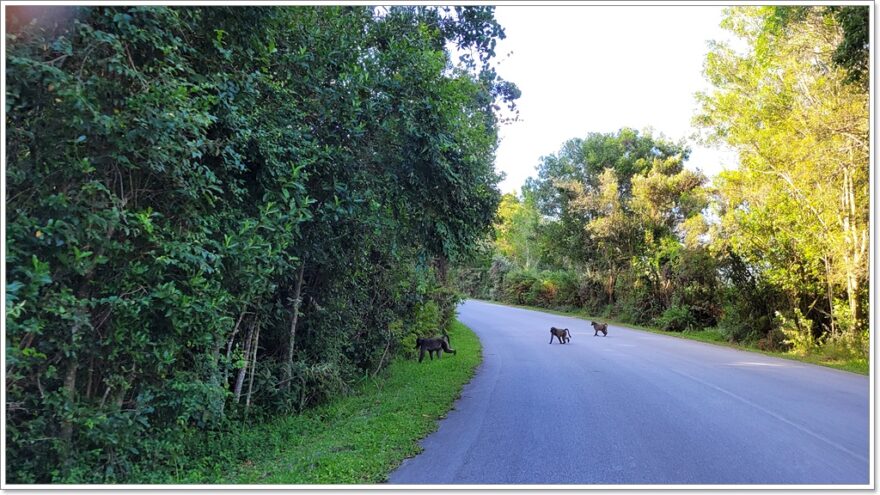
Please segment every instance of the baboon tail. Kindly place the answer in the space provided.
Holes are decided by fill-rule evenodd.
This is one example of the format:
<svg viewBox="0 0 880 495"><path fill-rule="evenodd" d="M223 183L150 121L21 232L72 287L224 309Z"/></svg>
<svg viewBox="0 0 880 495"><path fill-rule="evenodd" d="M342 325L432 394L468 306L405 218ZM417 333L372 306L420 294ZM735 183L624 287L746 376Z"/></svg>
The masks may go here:
<svg viewBox="0 0 880 495"><path fill-rule="evenodd" d="M443 332L443 337L446 341L446 343L451 345L451 341L449 335L445 329Z"/></svg>

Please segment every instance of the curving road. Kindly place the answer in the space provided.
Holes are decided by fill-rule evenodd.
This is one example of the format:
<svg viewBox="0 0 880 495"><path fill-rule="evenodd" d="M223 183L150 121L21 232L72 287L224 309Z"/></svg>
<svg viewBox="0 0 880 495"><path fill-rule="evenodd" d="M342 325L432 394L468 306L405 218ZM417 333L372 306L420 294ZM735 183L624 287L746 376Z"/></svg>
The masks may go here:
<svg viewBox="0 0 880 495"><path fill-rule="evenodd" d="M459 308L459 320L474 330L482 342L484 362L436 433L423 440L424 453L404 462L388 479L393 484L763 484L833 484L868 485L869 481L869 377L712 345L612 326L607 337L595 337L588 321L470 300ZM549 326L569 327L573 335L569 345L549 344Z"/></svg>

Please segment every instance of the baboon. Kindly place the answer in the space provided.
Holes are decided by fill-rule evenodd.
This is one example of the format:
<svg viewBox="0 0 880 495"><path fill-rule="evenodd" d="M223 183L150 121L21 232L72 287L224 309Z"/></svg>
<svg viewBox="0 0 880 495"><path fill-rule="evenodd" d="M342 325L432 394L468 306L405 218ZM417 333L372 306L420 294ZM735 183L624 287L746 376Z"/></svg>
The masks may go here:
<svg viewBox="0 0 880 495"><path fill-rule="evenodd" d="M564 344L571 340L569 328L562 329L554 327L551 327L550 332L551 336L550 343L551 345L554 336L558 339L559 343Z"/></svg>
<svg viewBox="0 0 880 495"><path fill-rule="evenodd" d="M598 333L601 331L603 334L603 336L607 336L608 331L607 330L607 323L599 323L591 321L591 325L592 325L595 331L594 336L598 336Z"/></svg>
<svg viewBox="0 0 880 495"><path fill-rule="evenodd" d="M434 353L435 351L439 360L443 351L450 353L456 354L456 350L450 348L448 342L449 338L447 334L439 338L417 338L415 348L419 349L419 357L418 361L421 363L427 350L432 361Z"/></svg>

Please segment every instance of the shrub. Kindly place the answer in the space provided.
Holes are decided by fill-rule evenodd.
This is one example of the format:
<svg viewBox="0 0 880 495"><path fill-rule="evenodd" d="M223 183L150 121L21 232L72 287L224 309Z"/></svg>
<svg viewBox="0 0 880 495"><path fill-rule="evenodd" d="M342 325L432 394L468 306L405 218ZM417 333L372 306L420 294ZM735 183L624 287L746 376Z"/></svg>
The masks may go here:
<svg viewBox="0 0 880 495"><path fill-rule="evenodd" d="M604 305L604 299L605 297L602 282L593 271L585 271L579 273L576 277L576 281L577 305L582 306L590 313L597 313Z"/></svg>
<svg viewBox="0 0 880 495"><path fill-rule="evenodd" d="M724 301L717 326L730 342L754 342L765 338L764 345L769 349L781 344L783 337L774 321L773 301L776 299L770 291L762 291L756 288L750 291L735 287L729 287L723 291L721 298Z"/></svg>
<svg viewBox="0 0 880 495"><path fill-rule="evenodd" d="M692 330L699 329L697 322L689 308L678 306L673 306L664 311L662 315L656 318L655 323L662 329L668 331L675 331L679 332L687 330Z"/></svg>
<svg viewBox="0 0 880 495"><path fill-rule="evenodd" d="M812 354L818 349L821 344L819 340L813 335L813 322L805 317L800 310L796 308L792 317L787 318L779 312L776 313L777 320L779 328L785 337L783 341L789 348L789 352L797 355L804 356Z"/></svg>
<svg viewBox="0 0 880 495"><path fill-rule="evenodd" d="M540 273L544 280L551 283L555 289L555 293L553 299L550 303L553 307L576 307L580 305L580 299L578 295L578 278L573 272L564 270L546 271Z"/></svg>
<svg viewBox="0 0 880 495"><path fill-rule="evenodd" d="M489 271L489 283L490 287L489 294L492 299L497 300L501 300L505 298L506 294L505 278L510 271L514 268L512 263L506 258L497 254L493 259Z"/></svg>
<svg viewBox="0 0 880 495"><path fill-rule="evenodd" d="M511 303L524 305L533 304L538 292L534 287L538 280L534 273L520 270L512 270L504 277L503 288L504 300Z"/></svg>

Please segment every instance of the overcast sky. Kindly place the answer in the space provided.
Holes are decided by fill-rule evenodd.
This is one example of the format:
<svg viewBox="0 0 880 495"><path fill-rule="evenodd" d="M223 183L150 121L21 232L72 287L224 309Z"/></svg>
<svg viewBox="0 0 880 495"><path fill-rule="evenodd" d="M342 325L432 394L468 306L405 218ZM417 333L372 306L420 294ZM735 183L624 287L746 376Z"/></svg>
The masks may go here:
<svg viewBox="0 0 880 495"><path fill-rule="evenodd" d="M506 31L506 39L499 42L496 48L499 76L518 84L523 96L517 101L521 122L502 126L495 168L508 176L500 185L502 192L519 191L526 178L534 175L540 156L557 152L564 141L576 137L585 137L588 132L615 132L623 126L641 130L649 127L673 140L687 138L693 150L686 167L700 169L711 177L724 168L736 168L735 154L699 146L690 139L695 130L690 124L697 107L693 94L709 87L701 73L710 40L729 39L729 34L719 27L723 7L706 6L501 6L496 8L496 17Z"/></svg>

